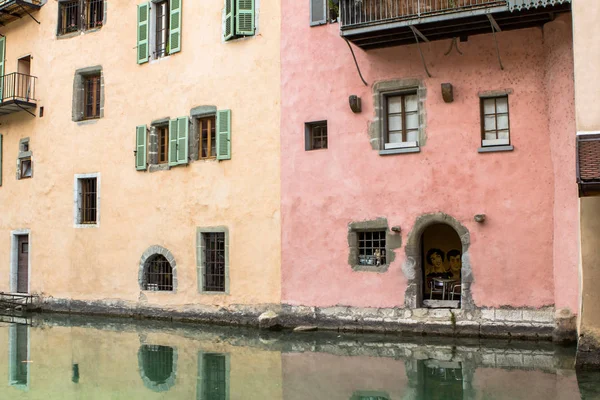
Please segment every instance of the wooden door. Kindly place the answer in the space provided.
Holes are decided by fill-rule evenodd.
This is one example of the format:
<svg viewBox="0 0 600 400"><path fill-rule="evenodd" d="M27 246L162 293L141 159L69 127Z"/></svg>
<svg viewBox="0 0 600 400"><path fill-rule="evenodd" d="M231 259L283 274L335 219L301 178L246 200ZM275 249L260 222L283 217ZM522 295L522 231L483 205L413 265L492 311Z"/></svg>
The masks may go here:
<svg viewBox="0 0 600 400"><path fill-rule="evenodd" d="M29 251L29 244L28 235L19 235L18 238L18 246L17 250L18 256L17 283L17 293L28 293L28 285L29 259L28 255Z"/></svg>

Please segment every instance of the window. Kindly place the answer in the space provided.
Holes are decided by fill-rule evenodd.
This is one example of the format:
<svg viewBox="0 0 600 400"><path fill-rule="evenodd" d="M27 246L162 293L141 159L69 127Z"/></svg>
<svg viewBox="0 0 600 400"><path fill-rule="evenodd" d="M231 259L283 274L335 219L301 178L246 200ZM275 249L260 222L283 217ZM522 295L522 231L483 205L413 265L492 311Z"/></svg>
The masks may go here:
<svg viewBox="0 0 600 400"><path fill-rule="evenodd" d="M104 19L104 0L71 0L59 2L58 35L63 35L79 31L83 31L101 27Z"/></svg>
<svg viewBox="0 0 600 400"><path fill-rule="evenodd" d="M84 119L92 119L100 117L100 107L101 85L101 80L100 73L96 75L92 75L84 77Z"/></svg>
<svg viewBox="0 0 600 400"><path fill-rule="evenodd" d="M17 164L18 168L17 173L17 179L23 179L32 178L33 174L32 152L30 150L30 142L29 138L22 138L19 143L19 152Z"/></svg>
<svg viewBox="0 0 600 400"><path fill-rule="evenodd" d="M203 291L225 292L225 233L220 232L218 233L203 233L204 245L204 270Z"/></svg>
<svg viewBox="0 0 600 400"><path fill-rule="evenodd" d="M228 41L234 39L247 36L253 36L255 33L255 7L254 0L225 0L225 13L224 36L224 40Z"/></svg>
<svg viewBox="0 0 600 400"><path fill-rule="evenodd" d="M152 291L173 291L173 270L168 260L162 254L155 254L147 260L144 270L143 290Z"/></svg>
<svg viewBox="0 0 600 400"><path fill-rule="evenodd" d="M199 139L201 144L200 149L200 159L216 158L216 119L213 115L212 117L200 118L198 122L199 126L200 134Z"/></svg>
<svg viewBox="0 0 600 400"><path fill-rule="evenodd" d="M325 24L328 22L333 23L337 22L339 14L339 0L310 0L310 26L316 26Z"/></svg>
<svg viewBox="0 0 600 400"><path fill-rule="evenodd" d="M375 266L386 265L386 230L379 230L377 231L362 231L358 232L358 264L360 265Z"/></svg>
<svg viewBox="0 0 600 400"><path fill-rule="evenodd" d="M20 179L31 178L32 176L32 165L31 160L30 158L20 159Z"/></svg>
<svg viewBox="0 0 600 400"><path fill-rule="evenodd" d="M419 118L418 97L416 92L399 94L391 94L385 96L385 124L383 141L385 150L418 146L419 132Z"/></svg>
<svg viewBox="0 0 600 400"><path fill-rule="evenodd" d="M155 392L163 392L167 391L175 384L177 360L177 352L175 348L169 346L153 345L145 345L140 346L138 353L138 365L141 376L145 386L149 389Z"/></svg>
<svg viewBox="0 0 600 400"><path fill-rule="evenodd" d="M75 207L74 211L75 223L75 227L80 228L99 227L100 203L100 197L99 193L100 183L100 176L97 172L92 174L85 174L75 175L75 189L74 193Z"/></svg>
<svg viewBox="0 0 600 400"><path fill-rule="evenodd" d="M482 146L484 147L489 146L510 145L509 111L508 104L508 96L500 96L496 97L483 98L480 100L481 108Z"/></svg>
<svg viewBox="0 0 600 400"><path fill-rule="evenodd" d="M229 400L229 368L229 355L221 353L204 353L200 352L198 356L198 376L197 399L224 400Z"/></svg>
<svg viewBox="0 0 600 400"><path fill-rule="evenodd" d="M157 152L158 164L163 164L168 163L169 141L169 133L168 126L156 127L158 141Z"/></svg>
<svg viewBox="0 0 600 400"><path fill-rule="evenodd" d="M147 62L151 59L156 59L176 53L181 50L181 24L182 0L163 0L144 3L138 5L137 22L138 29L137 34L137 61L139 65Z"/></svg>
<svg viewBox="0 0 600 400"><path fill-rule="evenodd" d="M328 145L327 128L327 121L322 121L318 122L307 123L305 126L305 150L327 149Z"/></svg>
<svg viewBox="0 0 600 400"><path fill-rule="evenodd" d="M28 390L29 386L29 377L30 373L29 369L30 361L30 339L29 326L22 324L11 324L9 327L9 385L22 390Z"/></svg>

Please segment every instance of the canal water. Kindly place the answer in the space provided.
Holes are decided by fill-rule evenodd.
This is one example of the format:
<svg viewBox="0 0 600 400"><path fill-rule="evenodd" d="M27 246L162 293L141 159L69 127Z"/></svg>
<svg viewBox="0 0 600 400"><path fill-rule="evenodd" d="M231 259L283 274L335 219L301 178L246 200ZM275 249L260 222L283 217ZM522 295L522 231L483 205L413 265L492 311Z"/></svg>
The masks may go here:
<svg viewBox="0 0 600 400"><path fill-rule="evenodd" d="M227 400L231 399L290 400L324 399L329 400L513 399L542 400L565 399L600 399L600 374L576 374L574 370L575 348L556 347L549 343L439 339L427 337L380 336L313 332L299 333L264 333L253 330L156 322L57 316L37 316L21 321L28 324L0 323L0 399L79 399L145 399Z"/></svg>

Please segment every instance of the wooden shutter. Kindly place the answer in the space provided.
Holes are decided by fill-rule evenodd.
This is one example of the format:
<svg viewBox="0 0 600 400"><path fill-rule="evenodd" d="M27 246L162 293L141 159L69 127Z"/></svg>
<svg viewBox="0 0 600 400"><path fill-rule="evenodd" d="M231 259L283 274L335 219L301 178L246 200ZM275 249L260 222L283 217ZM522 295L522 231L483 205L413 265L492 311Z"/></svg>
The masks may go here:
<svg viewBox="0 0 600 400"><path fill-rule="evenodd" d="M327 20L327 0L310 0L310 26L314 26L326 24Z"/></svg>
<svg viewBox="0 0 600 400"><path fill-rule="evenodd" d="M0 133L0 186L2 186L2 174L3 150L3 137Z"/></svg>
<svg viewBox="0 0 600 400"><path fill-rule="evenodd" d="M169 121L169 148L168 165L173 166L178 165L178 118Z"/></svg>
<svg viewBox="0 0 600 400"><path fill-rule="evenodd" d="M234 4L234 0L225 0L225 21L224 40L228 40L233 37L235 32L234 9L235 9Z"/></svg>
<svg viewBox="0 0 600 400"><path fill-rule="evenodd" d="M236 0L236 16L235 20L236 24L236 35L246 36L250 35L254 35L254 0Z"/></svg>
<svg viewBox="0 0 600 400"><path fill-rule="evenodd" d="M147 130L146 125L141 125L136 127L136 170L146 170L146 165L147 161L146 160L147 154L146 150L147 142Z"/></svg>
<svg viewBox="0 0 600 400"><path fill-rule="evenodd" d="M216 125L217 130L216 135L216 142L217 160L226 160L231 159L231 110L220 110L217 112Z"/></svg>
<svg viewBox="0 0 600 400"><path fill-rule="evenodd" d="M189 134L189 126L188 117L181 117L177 119L177 134L177 164L188 164Z"/></svg>
<svg viewBox="0 0 600 400"><path fill-rule="evenodd" d="M5 58L6 38L4 37L0 37L0 100L1 102L4 98L3 87L5 71Z"/></svg>
<svg viewBox="0 0 600 400"><path fill-rule="evenodd" d="M143 3L138 5L137 14L137 63L140 64L148 62L149 58L149 19L150 3Z"/></svg>
<svg viewBox="0 0 600 400"><path fill-rule="evenodd" d="M181 49L181 31L182 9L182 0L170 0L170 20L169 43L169 54L173 54L179 52Z"/></svg>

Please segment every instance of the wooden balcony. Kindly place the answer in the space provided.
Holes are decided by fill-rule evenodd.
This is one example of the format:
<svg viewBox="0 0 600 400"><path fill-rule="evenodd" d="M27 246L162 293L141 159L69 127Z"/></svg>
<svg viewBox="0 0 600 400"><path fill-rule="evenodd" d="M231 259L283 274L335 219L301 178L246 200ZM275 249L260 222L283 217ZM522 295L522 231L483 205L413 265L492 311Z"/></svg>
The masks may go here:
<svg viewBox="0 0 600 400"><path fill-rule="evenodd" d="M339 0L340 12L340 27L342 36L365 50L376 48L412 44L418 41L431 41L458 37L463 38L477 34L492 33L492 25L496 31L519 29L542 25L552 20L558 12L570 12L571 0Z"/></svg>
<svg viewBox="0 0 600 400"><path fill-rule="evenodd" d="M35 93L37 77L18 73L12 73L0 77L0 116L7 115L22 111L25 111L34 116L36 115L32 112L37 106L36 91Z"/></svg>
<svg viewBox="0 0 600 400"><path fill-rule="evenodd" d="M39 23L32 14L37 11L42 7L42 0L0 0L0 26L4 26L12 22L25 17L29 18L30 17Z"/></svg>

